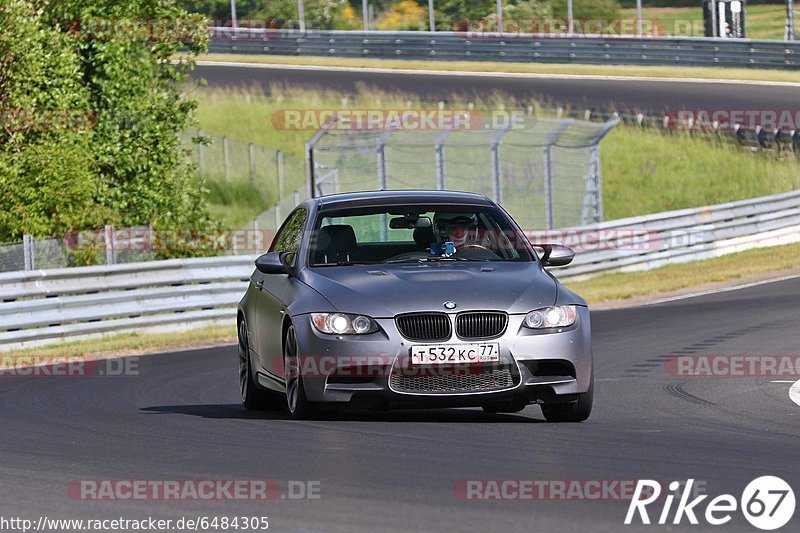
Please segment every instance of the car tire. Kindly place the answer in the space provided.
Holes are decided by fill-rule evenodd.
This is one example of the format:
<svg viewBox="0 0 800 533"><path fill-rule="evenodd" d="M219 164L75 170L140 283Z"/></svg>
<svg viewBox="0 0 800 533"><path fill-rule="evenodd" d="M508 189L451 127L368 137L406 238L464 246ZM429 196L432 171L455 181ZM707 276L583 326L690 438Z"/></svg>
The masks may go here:
<svg viewBox="0 0 800 533"><path fill-rule="evenodd" d="M285 336L284 349L284 360L286 384L286 407L289 414L293 419L300 420L315 418L318 414L317 406L306 397L302 374L300 370L298 345L294 327L291 324L287 329Z"/></svg>
<svg viewBox="0 0 800 533"><path fill-rule="evenodd" d="M238 331L239 378L240 384L240 390L242 403L247 410L257 410L274 409L280 406L280 397L259 387L254 378L252 363L250 359L250 354L246 322L243 320L239 322Z"/></svg>
<svg viewBox="0 0 800 533"><path fill-rule="evenodd" d="M549 422L581 422L586 420L590 415L592 410L594 378L592 374L587 392L578 394L576 402L567 403L545 404L541 406L544 417Z"/></svg>

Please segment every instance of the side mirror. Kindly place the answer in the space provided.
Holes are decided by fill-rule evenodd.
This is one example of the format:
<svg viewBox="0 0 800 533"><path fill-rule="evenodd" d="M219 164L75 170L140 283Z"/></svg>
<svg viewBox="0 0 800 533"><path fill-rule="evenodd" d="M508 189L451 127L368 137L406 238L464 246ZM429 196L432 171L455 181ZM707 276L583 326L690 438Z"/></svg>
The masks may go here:
<svg viewBox="0 0 800 533"><path fill-rule="evenodd" d="M544 251L541 259L543 266L553 266L553 267L569 265L575 257L575 251L566 246L557 244L541 244L536 246L541 247Z"/></svg>
<svg viewBox="0 0 800 533"><path fill-rule="evenodd" d="M286 274L290 271L289 267L285 264L283 254L279 252L268 252L258 257L255 261L255 265L257 270L265 274Z"/></svg>

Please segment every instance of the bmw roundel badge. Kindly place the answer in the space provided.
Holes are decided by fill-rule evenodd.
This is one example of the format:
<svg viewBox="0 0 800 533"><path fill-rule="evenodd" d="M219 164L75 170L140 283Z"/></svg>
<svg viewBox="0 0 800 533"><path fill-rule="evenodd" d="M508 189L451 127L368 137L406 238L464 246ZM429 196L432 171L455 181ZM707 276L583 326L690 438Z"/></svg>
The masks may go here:
<svg viewBox="0 0 800 533"><path fill-rule="evenodd" d="M457 304L455 302L451 301L447 301L443 304L446 309L451 310L455 309L457 306Z"/></svg>

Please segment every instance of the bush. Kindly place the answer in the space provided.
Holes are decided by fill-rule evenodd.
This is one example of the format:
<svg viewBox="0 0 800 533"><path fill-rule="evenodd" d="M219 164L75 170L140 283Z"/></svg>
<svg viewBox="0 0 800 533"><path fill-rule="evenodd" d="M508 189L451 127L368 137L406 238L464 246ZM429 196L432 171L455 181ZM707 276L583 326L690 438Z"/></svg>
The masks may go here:
<svg viewBox="0 0 800 533"><path fill-rule="evenodd" d="M402 0L392 6L379 21L377 25L379 30L399 31L404 30L428 30L427 9L422 6L413 0Z"/></svg>
<svg viewBox="0 0 800 533"><path fill-rule="evenodd" d="M5 0L0 9L0 112L4 118L0 135L0 241L17 240L25 233L43 236L99 227L106 223L125 226L151 224L158 229L189 226L202 229L210 223L206 208L206 190L194 185L194 172L177 137L190 123L195 103L182 96L183 84L198 52L205 50L207 39L204 18L190 17L172 0ZM162 33L151 21L179 21L185 25ZM178 66L168 60L181 51L184 59Z"/></svg>

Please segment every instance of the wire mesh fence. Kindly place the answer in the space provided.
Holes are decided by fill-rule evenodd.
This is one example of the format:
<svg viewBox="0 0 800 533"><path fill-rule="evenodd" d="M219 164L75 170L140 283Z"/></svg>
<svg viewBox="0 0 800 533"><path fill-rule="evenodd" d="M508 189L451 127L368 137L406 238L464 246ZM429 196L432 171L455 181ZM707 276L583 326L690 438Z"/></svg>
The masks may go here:
<svg viewBox="0 0 800 533"><path fill-rule="evenodd" d="M285 193L301 186L306 181L304 161L302 157L284 153L283 151L208 133L199 129L192 131L184 131L181 135L181 140L185 148L189 150L190 161L195 164L199 177L222 186L249 189L263 198L266 205L274 204L284 197Z"/></svg>
<svg viewBox="0 0 800 533"><path fill-rule="evenodd" d="M411 189L458 190L483 194L500 203L525 228L571 227L603 220L599 147L598 142L619 122L616 118L601 123L570 119L539 118L528 116L501 126L433 131L411 131L399 129L363 130L330 125L316 134L309 143L309 167L313 168L312 189L315 196L364 190Z"/></svg>
<svg viewBox="0 0 800 533"><path fill-rule="evenodd" d="M156 260L156 248L153 229L148 226L141 226L126 228L116 228L107 225L103 230L93 231L70 232L62 238L51 237L45 238L36 238L25 234L22 241L0 244L0 272L61 268L76 266L131 263Z"/></svg>
<svg viewBox="0 0 800 533"><path fill-rule="evenodd" d="M148 261L160 258L172 241L214 239L212 254L254 254L267 248L275 231L293 208L311 194L315 196L363 190L412 189L460 190L480 193L499 201L525 229L571 227L603 220L598 141L619 122L614 118L601 123L565 118L559 119L527 117L518 123L472 130L435 130L431 131L330 129L318 131L307 145L307 161L271 149L198 132L184 132L182 138L201 176L229 187L244 184L271 206L238 232L209 236L164 235L146 226L85 231L59 238L36 239L26 235L22 242L0 244L0 271L44 269L95 264L112 264ZM314 170L307 184L306 165ZM198 136L207 138L201 144L194 142Z"/></svg>

